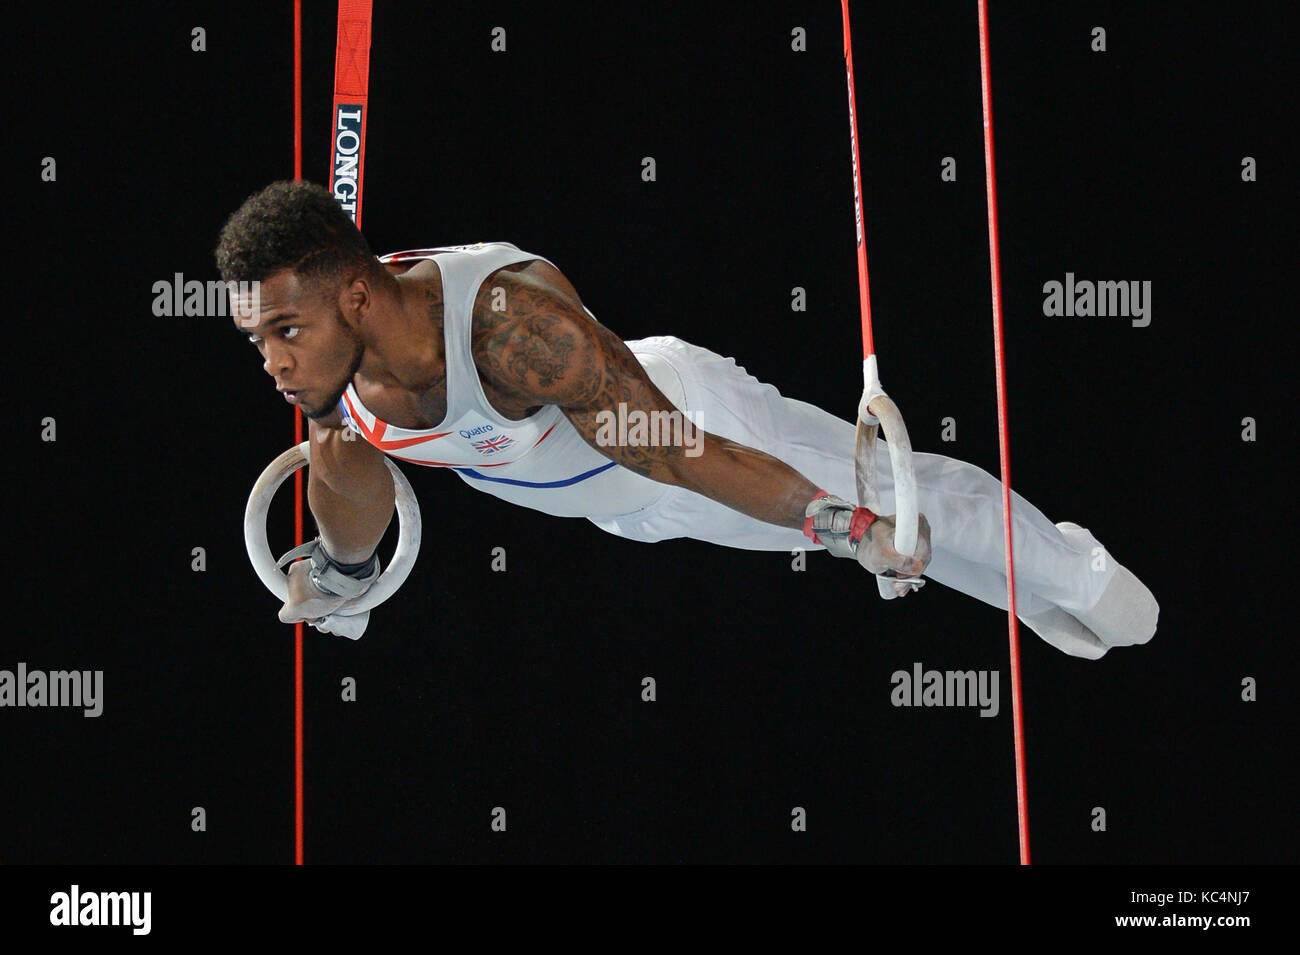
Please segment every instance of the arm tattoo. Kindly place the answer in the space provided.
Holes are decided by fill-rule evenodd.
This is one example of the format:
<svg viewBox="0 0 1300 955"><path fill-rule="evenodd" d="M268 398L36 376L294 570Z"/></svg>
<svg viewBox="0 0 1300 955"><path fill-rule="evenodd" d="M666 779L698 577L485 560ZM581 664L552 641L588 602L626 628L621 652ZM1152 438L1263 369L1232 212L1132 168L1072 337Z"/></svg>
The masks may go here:
<svg viewBox="0 0 1300 955"><path fill-rule="evenodd" d="M675 411L622 341L584 311L577 300L533 276L497 275L508 288L509 311L495 312L484 303L476 303L474 315L475 358L484 374L493 384L531 404L557 404L586 441L604 455L636 473L662 481L673 481L671 467L683 450L674 446L639 446L597 444L598 416L603 410L617 415L620 402L629 411Z"/></svg>
<svg viewBox="0 0 1300 955"><path fill-rule="evenodd" d="M563 276L547 279L545 269L539 275L498 273L496 283L509 288L509 311L502 314L476 302L473 331L475 358L484 377L503 393L529 405L557 405L587 443L606 457L643 477L693 490L755 519L793 528L802 528L804 507L818 488L788 465L769 454L700 430L694 456L686 454L685 442L652 439L633 443L620 434L610 441L609 422L639 411L652 421L664 421L657 413L679 414L682 431L696 425L658 389L624 342L587 313Z"/></svg>

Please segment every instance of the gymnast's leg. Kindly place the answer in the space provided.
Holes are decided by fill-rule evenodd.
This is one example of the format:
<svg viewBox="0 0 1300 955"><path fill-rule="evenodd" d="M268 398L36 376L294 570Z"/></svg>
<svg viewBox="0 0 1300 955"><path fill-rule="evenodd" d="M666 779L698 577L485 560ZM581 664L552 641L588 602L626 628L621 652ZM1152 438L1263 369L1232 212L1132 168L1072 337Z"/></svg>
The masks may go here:
<svg viewBox="0 0 1300 955"><path fill-rule="evenodd" d="M635 354L652 354L669 363L681 379L684 410L692 412L699 427L778 457L832 494L854 501L856 495L854 473L855 425L806 402L782 396L775 387L758 381L731 359L672 337L657 337L627 343ZM1001 482L981 468L943 455L914 452L920 508L930 522L933 557L925 576L1006 610ZM1121 568L1089 532L1074 525L1055 526L1038 508L1013 491L1013 542L1015 547L1018 613L1027 620L1059 608L1074 615L1096 607ZM634 515L597 523L606 530L645 541L690 537L734 547L768 550L817 549L798 531L760 522L686 489L672 487L656 504ZM1154 609L1148 620L1106 622L1115 632L1099 635L1109 644L1144 642L1154 630ZM877 442L877 486L886 514L894 510L892 474L887 447Z"/></svg>

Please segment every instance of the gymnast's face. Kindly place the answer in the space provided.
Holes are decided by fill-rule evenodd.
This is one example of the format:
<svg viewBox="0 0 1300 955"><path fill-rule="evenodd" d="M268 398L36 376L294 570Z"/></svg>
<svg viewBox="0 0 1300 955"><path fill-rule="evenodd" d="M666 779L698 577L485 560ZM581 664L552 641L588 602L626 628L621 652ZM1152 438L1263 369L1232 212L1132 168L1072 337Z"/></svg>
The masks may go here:
<svg viewBox="0 0 1300 955"><path fill-rule="evenodd" d="M333 284L304 279L286 269L262 281L256 298L236 299L232 304L235 324L257 348L264 361L263 367L289 402L298 405L307 418L318 419L331 414L361 364L365 346L356 330L349 325L340 306L340 296Z"/></svg>

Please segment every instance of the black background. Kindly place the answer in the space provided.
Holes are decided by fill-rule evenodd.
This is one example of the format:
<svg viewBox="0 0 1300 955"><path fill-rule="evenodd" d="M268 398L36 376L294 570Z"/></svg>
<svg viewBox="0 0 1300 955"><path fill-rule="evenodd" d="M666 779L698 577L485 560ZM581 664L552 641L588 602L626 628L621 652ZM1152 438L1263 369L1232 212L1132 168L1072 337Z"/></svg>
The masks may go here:
<svg viewBox="0 0 1300 955"><path fill-rule="evenodd" d="M1295 628L1291 618L1293 299L1292 153L1282 143L1294 81L1283 72L1289 29L1268 6L995 3L991 18L1013 486L1052 517L1088 526L1162 603L1156 639L1092 663L1066 657L1022 629L1029 800L1035 860L1066 863L1294 863ZM292 173L292 14L282 2L34 9L10 36L9 374L5 376L9 613L0 668L105 670L104 716L59 709L0 710L0 861L12 863L281 863L293 860L293 636L243 554L242 509L256 474L293 441L293 416L227 319L154 317L154 281L216 277L211 255L222 221L249 193ZM1006 614L935 583L907 601L883 602L859 567L816 554L795 574L788 555L728 550L690 541L640 545L474 493L453 475L404 465L421 499L426 537L414 574L357 643L306 630L306 861L311 862L1015 862L1017 850ZM861 388L847 111L838 5L378 3L371 63L364 229L376 251L503 239L555 261L600 320L625 338L671 333L731 357L784 392L851 417ZM858 118L877 345L885 385L906 414L916 447L998 469L975 3L855 4ZM308 4L304 16L305 176L327 178L335 7ZM892 708L890 674L912 666L1002 671L1002 711ZM1153 320L1044 318L1041 285L1070 271L1081 278L1151 280ZM291 494L282 491L272 524L276 552L291 547ZM790 832L791 807L807 808L808 832ZM359 702L340 702L340 680L357 678ZM658 680L658 703L639 701L642 677ZM1259 182L1241 182L1242 156L1258 160ZM492 807L508 810L508 833L489 830ZM489 572L495 546L507 547L508 573ZM1090 52L1092 27L1107 28L1108 52ZM941 157L956 157L958 182L940 181ZM789 310L792 287L807 288L808 312ZM494 26L507 29L508 53L490 52ZM39 181L44 156L57 159L58 182ZM1246 676L1259 680L1259 702L1240 701ZM659 181L641 182L642 157L655 157ZM807 29L808 52L790 51L792 28ZM207 29L207 52L190 51L192 27ZM208 831L190 831L193 806L207 809ZM57 443L39 440L44 417L57 419ZM1090 830L1094 806L1107 809L1108 832ZM942 418L956 418L957 442L940 441ZM1245 416L1258 420L1258 441L1240 440ZM207 572L189 569L197 546L207 549Z"/></svg>

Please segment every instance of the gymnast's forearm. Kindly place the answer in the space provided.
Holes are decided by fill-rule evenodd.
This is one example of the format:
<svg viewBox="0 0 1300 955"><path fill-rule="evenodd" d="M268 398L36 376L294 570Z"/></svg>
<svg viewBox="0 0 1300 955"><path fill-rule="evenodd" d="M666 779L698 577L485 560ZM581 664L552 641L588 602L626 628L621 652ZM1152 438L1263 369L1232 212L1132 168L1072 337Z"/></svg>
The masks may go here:
<svg viewBox="0 0 1300 955"><path fill-rule="evenodd" d="M392 478L380 452L363 441L343 439L343 431L335 429L322 429L313 433L311 462L308 473L308 502L326 552L339 563L356 563L368 559L374 552L392 519L395 509L395 498Z"/></svg>
<svg viewBox="0 0 1300 955"><path fill-rule="evenodd" d="M680 484L758 520L796 529L803 529L806 507L820 489L788 464L766 453L714 435L706 435L701 454L695 457L680 456L675 469Z"/></svg>

